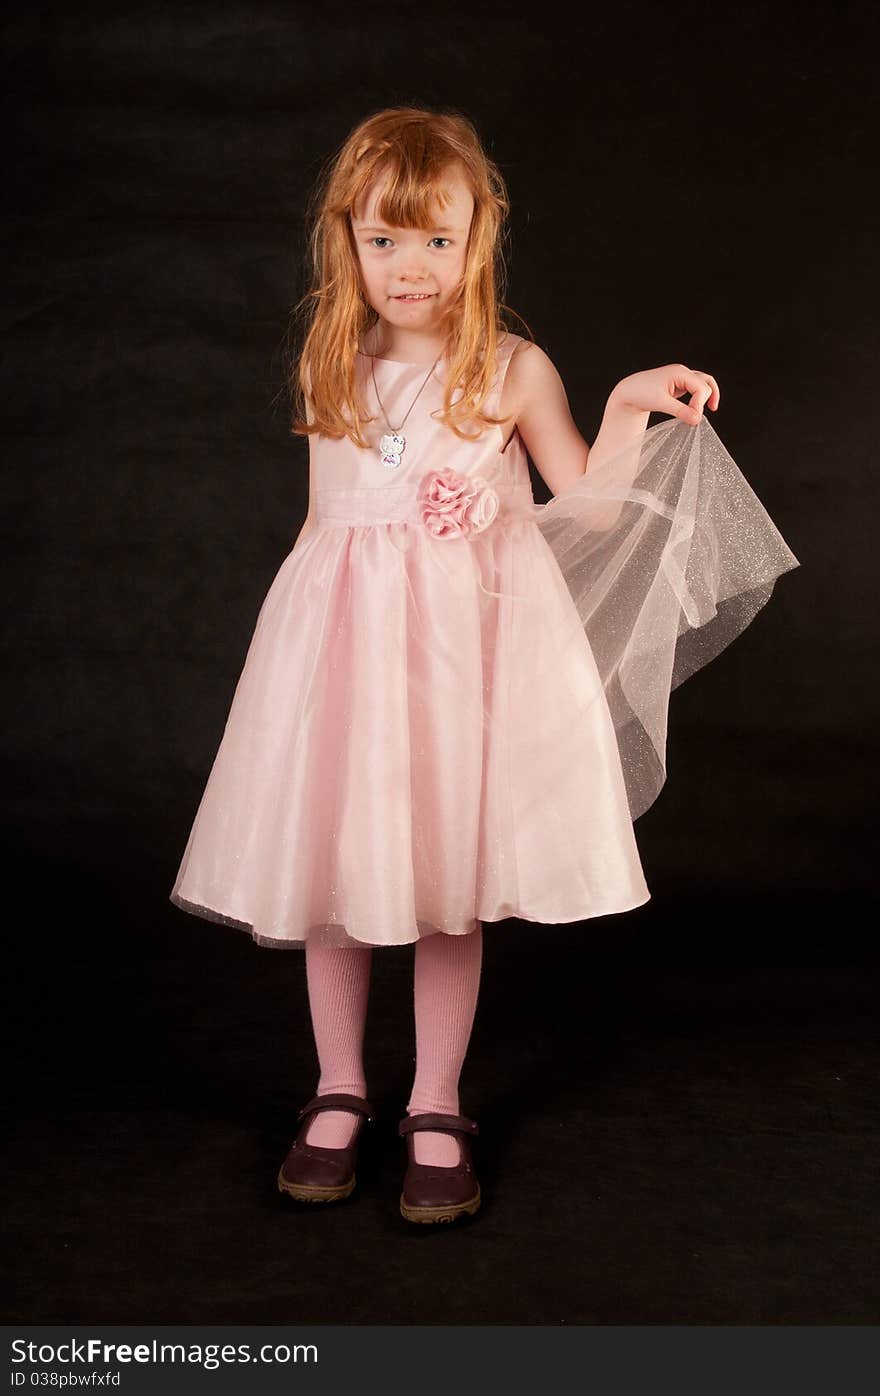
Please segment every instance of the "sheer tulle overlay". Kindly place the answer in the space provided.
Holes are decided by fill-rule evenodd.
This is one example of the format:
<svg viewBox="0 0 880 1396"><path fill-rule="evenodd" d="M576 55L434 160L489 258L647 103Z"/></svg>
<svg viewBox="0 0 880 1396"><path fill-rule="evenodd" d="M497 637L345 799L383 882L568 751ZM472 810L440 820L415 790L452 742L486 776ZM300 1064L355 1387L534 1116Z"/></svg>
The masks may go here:
<svg viewBox="0 0 880 1396"><path fill-rule="evenodd" d="M770 597L778 576L800 565L705 415L696 427L671 418L645 431L626 452L587 472L581 481L534 510L533 515L561 570L597 664L615 728L633 820L654 802L666 778L665 753L669 692L719 654L747 626Z"/></svg>
<svg viewBox="0 0 880 1396"><path fill-rule="evenodd" d="M186 911L247 930L263 946L301 948L312 936L327 944L401 945L438 932L462 934L507 916L556 925L632 909L649 899L632 823L654 801L664 782L669 692L735 639L769 598L777 576L799 564L707 420L693 427L671 418L642 433L630 448L542 505L534 503L523 443L454 443L424 407L421 455L392 479L373 453L322 439L315 526L284 559L262 604L216 757L184 851L170 900ZM388 392L422 382L418 366L379 361ZM496 401L513 343L500 354Z"/></svg>

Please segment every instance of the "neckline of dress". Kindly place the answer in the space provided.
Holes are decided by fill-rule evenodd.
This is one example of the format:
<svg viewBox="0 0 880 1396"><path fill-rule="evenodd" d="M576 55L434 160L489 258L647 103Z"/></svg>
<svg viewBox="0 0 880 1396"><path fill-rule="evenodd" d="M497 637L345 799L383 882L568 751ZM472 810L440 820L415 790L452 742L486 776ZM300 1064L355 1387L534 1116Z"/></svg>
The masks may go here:
<svg viewBox="0 0 880 1396"><path fill-rule="evenodd" d="M421 362L393 360L368 354L356 348L356 353L361 357L365 359L371 359L375 362L384 363L406 367L427 367L426 362ZM437 365L447 363L447 356L443 355L437 361Z"/></svg>
<svg viewBox="0 0 880 1396"><path fill-rule="evenodd" d="M355 352L363 358L376 362L395 365L395 366L416 367L426 368L429 367L426 362L420 361L408 361L392 360L367 354L359 349ZM445 362L445 356L441 356L436 362L438 364Z"/></svg>

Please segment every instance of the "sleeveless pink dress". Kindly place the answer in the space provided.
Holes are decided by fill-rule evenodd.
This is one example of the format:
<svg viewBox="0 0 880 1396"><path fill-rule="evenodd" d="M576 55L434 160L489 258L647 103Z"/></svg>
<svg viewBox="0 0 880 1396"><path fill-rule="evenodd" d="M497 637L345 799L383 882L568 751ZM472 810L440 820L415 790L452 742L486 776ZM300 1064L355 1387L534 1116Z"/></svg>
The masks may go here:
<svg viewBox="0 0 880 1396"><path fill-rule="evenodd" d="M646 432L621 490L622 468L535 505L524 444L516 430L502 452L502 427L486 428L481 438L462 441L431 415L442 407L445 363L438 364L402 428L407 436L399 466L382 465L378 444L383 433L368 358L358 355L358 378L374 445L363 451L348 439L309 438L316 488L314 526L285 557L262 604L226 724L170 896L188 912L247 930L259 945L302 948L310 937L326 945L398 945L511 917L555 925L626 911L650 900L632 821L662 785L665 702L674 683L705 661L701 654L676 679L663 657L676 654L683 615L697 626L680 547L696 440L705 440L676 419ZM661 679L650 696L658 715L621 683L634 659L632 609L623 610L603 579L633 577L622 557L638 533L638 520L662 518L665 538L662 560L648 570L664 579L662 609L654 613L648 644L635 647L654 675L657 658L656 617L667 618L666 650L660 655ZM425 365L373 360L388 419L397 423L420 388ZM779 571L798 564L769 522L774 559L761 575L737 578L738 594L752 593L756 610ZM668 485L659 508L645 508L647 459L665 478L687 441L672 506ZM498 416L503 380L519 335L503 338L487 409ZM596 508L612 499L637 511L598 531ZM730 571L714 572L713 613ZM646 612L632 580L626 593L638 617ZM745 624L741 612L714 650ZM640 754L653 733L653 766ZM627 615L619 645L613 616ZM611 612L596 609L597 598L610 596Z"/></svg>

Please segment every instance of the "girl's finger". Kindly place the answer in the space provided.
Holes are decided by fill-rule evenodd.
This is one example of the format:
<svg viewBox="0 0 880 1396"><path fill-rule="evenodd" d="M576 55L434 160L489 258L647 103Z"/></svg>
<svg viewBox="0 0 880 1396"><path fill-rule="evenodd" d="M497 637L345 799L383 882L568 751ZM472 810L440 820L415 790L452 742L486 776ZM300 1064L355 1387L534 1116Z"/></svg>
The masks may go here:
<svg viewBox="0 0 880 1396"><path fill-rule="evenodd" d="M692 395L690 401L690 407L696 422L700 420L703 414L703 408L706 402L711 396L712 389L707 383L702 382Z"/></svg>
<svg viewBox="0 0 880 1396"><path fill-rule="evenodd" d="M705 375L700 375L681 364L682 371L676 378L674 384L675 393L673 397L683 396L687 393L691 394L689 403L686 405L675 402L675 406L670 408L674 415L691 424L696 424L701 420L703 404L710 395L711 389L707 383Z"/></svg>
<svg viewBox="0 0 880 1396"><path fill-rule="evenodd" d="M672 385L669 403L666 410L687 423L695 425L702 419L704 404L715 395L717 401L720 396L715 379L710 375L693 370L680 364ZM676 398L685 396L688 392L691 396L688 404L679 404Z"/></svg>
<svg viewBox="0 0 880 1396"><path fill-rule="evenodd" d="M708 399L708 406L713 410L717 410L720 402L720 389L716 380L713 375L699 371L694 371L704 378L706 382L710 385L712 392Z"/></svg>
<svg viewBox="0 0 880 1396"><path fill-rule="evenodd" d="M665 408L661 409L689 424L696 424L700 419L702 413L692 397L690 404L680 403L676 398L670 397Z"/></svg>

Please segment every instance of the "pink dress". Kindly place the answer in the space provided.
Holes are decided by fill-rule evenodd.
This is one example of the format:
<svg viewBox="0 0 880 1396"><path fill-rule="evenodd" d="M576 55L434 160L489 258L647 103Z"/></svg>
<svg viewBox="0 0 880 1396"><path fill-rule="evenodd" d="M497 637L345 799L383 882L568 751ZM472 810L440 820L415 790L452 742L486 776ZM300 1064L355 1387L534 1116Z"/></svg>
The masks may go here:
<svg viewBox="0 0 880 1396"><path fill-rule="evenodd" d="M738 633L767 597L778 573L798 565L707 423L696 429L671 418L643 434L633 451L541 506L534 503L525 448L516 430L502 452L502 427L488 427L479 439L461 440L431 415L442 407L445 362L438 365L405 422L406 445L398 465L383 465L377 443L383 434L367 358L358 355L357 374L368 414L370 449L316 435L309 437L316 482L315 525L284 559L261 606L222 737L170 895L175 906L245 930L262 946L302 948L312 936L328 945L401 945L438 932L457 935L508 917L554 925L630 910L650 899L632 824L663 784L666 706L670 690ZM374 359L376 379L390 421L399 422L425 378L425 366ZM503 338L487 410L497 416L504 376L519 335ZM743 525L742 500L750 501L752 530L734 557L717 545ZM719 505L719 462L726 467L738 507L733 525ZM688 650L682 639L714 619L722 622L712 643ZM706 492L708 446L715 446L713 488ZM719 617L719 602L741 603ZM755 532L765 551L756 562Z"/></svg>

